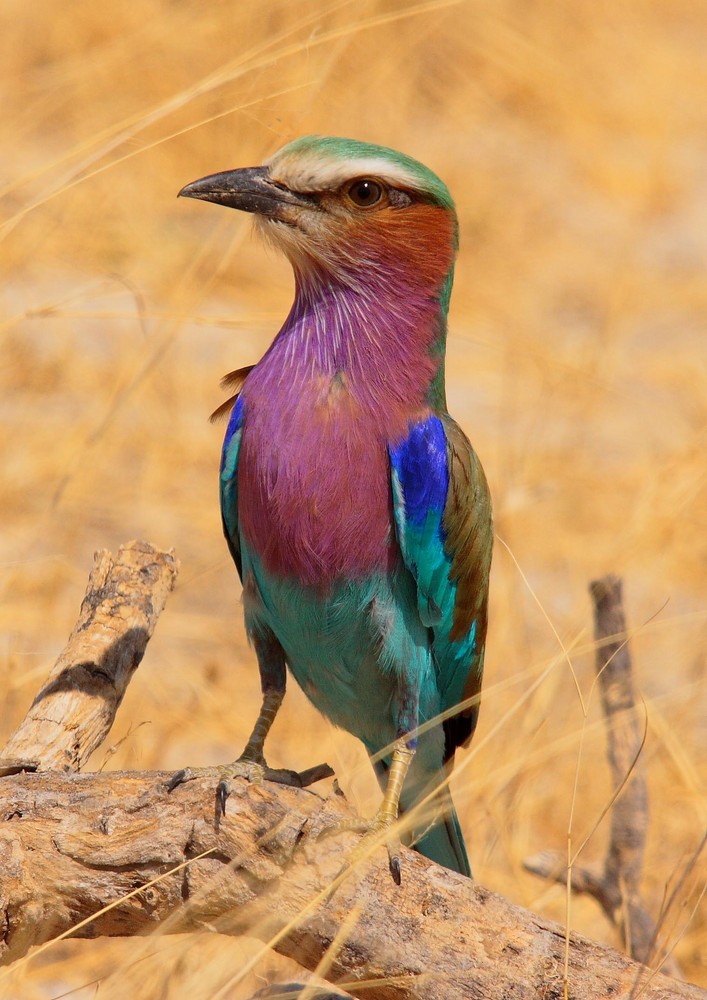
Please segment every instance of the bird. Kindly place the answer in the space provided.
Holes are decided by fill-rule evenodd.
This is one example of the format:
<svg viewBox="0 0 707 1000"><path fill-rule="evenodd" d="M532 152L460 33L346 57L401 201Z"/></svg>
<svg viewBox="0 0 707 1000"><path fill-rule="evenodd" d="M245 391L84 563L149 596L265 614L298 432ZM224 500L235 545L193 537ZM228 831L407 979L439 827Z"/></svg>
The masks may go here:
<svg viewBox="0 0 707 1000"><path fill-rule="evenodd" d="M391 148L353 139L314 135L294 139L260 165L214 173L186 185L178 194L254 214L258 232L292 263L295 299L280 331L260 361L225 378L235 392L219 410L229 414L220 463L220 498L224 535L242 582L245 627L261 671L262 707L243 754L233 764L216 769L184 769L175 775L169 789L208 770L218 775L222 810L236 774L260 781L267 767L263 744L285 695L287 670L322 715L360 739L369 753L384 797L373 819L360 819L359 829L387 844L391 875L400 884L400 828L411 847L446 868L472 876L465 844L447 782L456 750L470 742L477 722L486 639L489 578L493 537L491 498L482 466L466 435L447 411L445 380L447 319L458 247L458 223L454 202L444 181L420 162Z"/></svg>

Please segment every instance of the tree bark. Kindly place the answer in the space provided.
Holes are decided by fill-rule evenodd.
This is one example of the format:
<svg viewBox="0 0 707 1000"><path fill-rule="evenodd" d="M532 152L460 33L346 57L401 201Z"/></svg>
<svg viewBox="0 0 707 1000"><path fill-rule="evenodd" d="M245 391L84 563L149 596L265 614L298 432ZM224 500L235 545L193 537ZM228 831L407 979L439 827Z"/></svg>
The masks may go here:
<svg viewBox="0 0 707 1000"><path fill-rule="evenodd" d="M343 858L359 838L349 833L316 841L316 832L351 813L342 795L323 800L313 792L265 782L260 786L236 779L224 819L216 821L213 781L197 779L166 794L167 774L115 773L76 775L43 773L8 776L0 784L0 955L5 964L24 955L30 946L73 929L76 936L125 935L205 929L256 936L313 970L348 920L349 928L334 957L328 975L354 995L379 1000L498 1000L563 997L564 931L460 875L444 870L413 852L403 850L403 885L396 888L390 879L384 849L376 851L364 874L356 872L328 895ZM656 975L615 951L573 934L570 943L569 996L585 1000L630 997L639 991L644 1000L705 997L701 989ZM358 991L355 983L365 979L370 984Z"/></svg>
<svg viewBox="0 0 707 1000"><path fill-rule="evenodd" d="M645 763L641 754L644 736L643 728L636 712L635 688L622 601L622 581L613 575L591 582L590 590L594 604L596 650L596 666L603 708L607 723L607 751L614 787L623 787L612 807L609 845L602 879L606 911L619 930L626 951L639 961L648 963L655 940L655 923L641 900L640 885L648 824L648 796Z"/></svg>

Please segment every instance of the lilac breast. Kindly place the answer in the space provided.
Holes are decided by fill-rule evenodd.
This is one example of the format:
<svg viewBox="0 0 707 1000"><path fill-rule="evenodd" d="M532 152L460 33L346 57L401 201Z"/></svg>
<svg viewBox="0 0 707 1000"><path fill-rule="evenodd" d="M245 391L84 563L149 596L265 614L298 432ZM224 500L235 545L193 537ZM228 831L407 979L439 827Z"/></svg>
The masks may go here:
<svg viewBox="0 0 707 1000"><path fill-rule="evenodd" d="M271 384L255 370L243 390L245 419L238 469L239 519L242 533L270 571L293 578L306 585L324 588L342 578L359 579L389 568L396 557L385 419L358 405L341 376L330 377L320 374L297 385Z"/></svg>
<svg viewBox="0 0 707 1000"><path fill-rule="evenodd" d="M439 330L439 303L411 293L403 299L336 288L329 282L322 285L314 298L300 289L288 319L264 358L250 373L243 387L244 425L238 464L239 523L242 534L269 570L321 589L340 579L360 579L392 567L399 556L394 529L388 446L403 437L410 421L429 411L424 396L440 361L432 356L431 345Z"/></svg>

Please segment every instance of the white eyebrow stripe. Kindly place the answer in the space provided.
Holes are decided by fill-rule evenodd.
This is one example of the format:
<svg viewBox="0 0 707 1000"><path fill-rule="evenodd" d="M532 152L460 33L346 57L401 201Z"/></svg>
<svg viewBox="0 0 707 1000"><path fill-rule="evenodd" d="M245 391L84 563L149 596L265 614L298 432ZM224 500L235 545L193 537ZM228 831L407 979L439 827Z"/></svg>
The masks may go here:
<svg viewBox="0 0 707 1000"><path fill-rule="evenodd" d="M294 191L305 193L336 189L348 180L352 180L359 177L374 177L394 187L401 187L416 190L420 187L420 180L411 172L383 157L353 157L345 159L331 158L321 154L305 155L300 153L295 157L284 157L280 161L277 155L265 163L272 179Z"/></svg>

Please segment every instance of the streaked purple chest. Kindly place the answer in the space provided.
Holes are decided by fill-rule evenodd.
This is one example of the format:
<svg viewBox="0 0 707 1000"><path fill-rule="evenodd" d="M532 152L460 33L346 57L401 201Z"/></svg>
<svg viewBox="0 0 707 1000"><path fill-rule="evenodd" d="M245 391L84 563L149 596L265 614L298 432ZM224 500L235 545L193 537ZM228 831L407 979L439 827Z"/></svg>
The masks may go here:
<svg viewBox="0 0 707 1000"><path fill-rule="evenodd" d="M243 389L244 425L238 468L239 521L244 538L258 554L268 570L316 587L324 587L342 578L358 579L389 569L397 557L397 544L394 536L388 448L389 434L401 434L400 422L360 405L343 375L318 374L294 384L268 377L269 372L254 370Z"/></svg>

